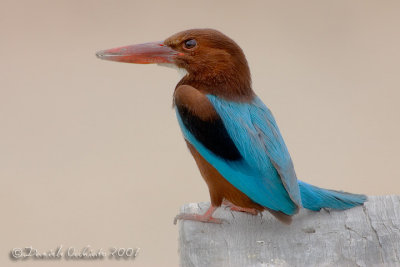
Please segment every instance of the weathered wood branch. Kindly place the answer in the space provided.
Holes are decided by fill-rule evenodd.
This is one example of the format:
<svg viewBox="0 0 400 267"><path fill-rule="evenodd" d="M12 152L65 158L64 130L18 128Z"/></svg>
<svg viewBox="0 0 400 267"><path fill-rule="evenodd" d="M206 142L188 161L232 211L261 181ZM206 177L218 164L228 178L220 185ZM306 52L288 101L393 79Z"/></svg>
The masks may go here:
<svg viewBox="0 0 400 267"><path fill-rule="evenodd" d="M300 213L294 217L292 224L288 226L280 223L265 211L261 216L253 216L237 212L232 212L226 208L220 208L214 213L215 217L227 219L229 223L222 225L189 221L181 221L179 225L180 261L182 266L280 266L400 266L400 196L378 196L370 197L368 202L363 206L344 211L328 211L314 212L302 209ZM191 203L182 207L181 212L190 213L204 213L208 207L210 203Z"/></svg>

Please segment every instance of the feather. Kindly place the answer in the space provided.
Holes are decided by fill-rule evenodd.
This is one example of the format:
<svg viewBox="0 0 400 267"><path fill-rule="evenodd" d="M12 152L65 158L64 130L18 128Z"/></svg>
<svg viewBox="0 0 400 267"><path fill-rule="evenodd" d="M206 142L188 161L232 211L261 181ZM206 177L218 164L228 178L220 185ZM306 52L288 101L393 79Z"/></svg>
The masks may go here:
<svg viewBox="0 0 400 267"><path fill-rule="evenodd" d="M196 148L203 157L219 171L224 178L255 202L265 207L291 215L296 213L301 203L299 190L292 162L272 115L259 99L255 98L251 103L230 101L219 98L213 95L206 95L214 107L231 139L242 156L242 160L232 160L218 156L205 146L186 126L178 111L177 116L185 138Z"/></svg>

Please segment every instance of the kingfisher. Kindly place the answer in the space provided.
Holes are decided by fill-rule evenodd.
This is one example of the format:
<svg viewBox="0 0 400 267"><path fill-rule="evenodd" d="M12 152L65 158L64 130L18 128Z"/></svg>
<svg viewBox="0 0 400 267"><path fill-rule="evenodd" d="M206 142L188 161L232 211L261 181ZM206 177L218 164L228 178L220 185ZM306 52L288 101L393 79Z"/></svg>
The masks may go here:
<svg viewBox="0 0 400 267"><path fill-rule="evenodd" d="M188 148L196 163L208 187L211 201L209 209L203 214L192 214L182 213L176 216L175 220L191 220L212 223L222 223L223 220L212 216L214 211L222 205L226 205L232 210L256 215L266 210L283 223L290 224L293 217L301 207L317 212L323 208L343 210L362 205L368 198L364 195L319 188L297 179L293 163L279 129L272 113L252 89L250 70L245 55L237 43L223 33L213 29L190 29L175 34L163 41L132 45L100 51L96 53L98 58L107 60L130 63L147 64L153 63L176 67L184 71L184 75L175 88L173 95L173 104L179 125Z"/></svg>

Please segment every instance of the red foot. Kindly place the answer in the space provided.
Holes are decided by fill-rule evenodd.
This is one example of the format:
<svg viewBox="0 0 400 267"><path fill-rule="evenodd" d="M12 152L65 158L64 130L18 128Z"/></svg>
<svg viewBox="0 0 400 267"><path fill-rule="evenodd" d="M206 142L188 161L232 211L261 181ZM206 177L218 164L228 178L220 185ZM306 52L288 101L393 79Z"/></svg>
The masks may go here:
<svg viewBox="0 0 400 267"><path fill-rule="evenodd" d="M243 212L248 213L252 215L258 215L259 211L253 208L246 208L238 206L237 206L226 200L225 201L224 199L223 204L227 206L233 211Z"/></svg>
<svg viewBox="0 0 400 267"><path fill-rule="evenodd" d="M212 215L216 209L217 208L211 205L207 211L202 215L198 214L187 214L183 213L178 215L174 218L174 224L176 224L178 220L187 220L198 221L208 223L213 223L222 224L223 222L227 222L223 219L220 219L212 217Z"/></svg>

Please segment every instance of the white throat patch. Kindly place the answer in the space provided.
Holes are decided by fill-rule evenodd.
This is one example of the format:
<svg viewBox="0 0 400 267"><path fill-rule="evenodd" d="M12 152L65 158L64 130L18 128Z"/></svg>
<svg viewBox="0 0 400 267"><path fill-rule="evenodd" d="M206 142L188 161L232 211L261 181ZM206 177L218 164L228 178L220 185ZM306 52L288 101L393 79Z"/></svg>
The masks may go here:
<svg viewBox="0 0 400 267"><path fill-rule="evenodd" d="M177 67L175 64L169 63L158 63L157 65L166 67L171 68L177 70L180 76L180 78L182 78L188 74L188 73L186 69Z"/></svg>

